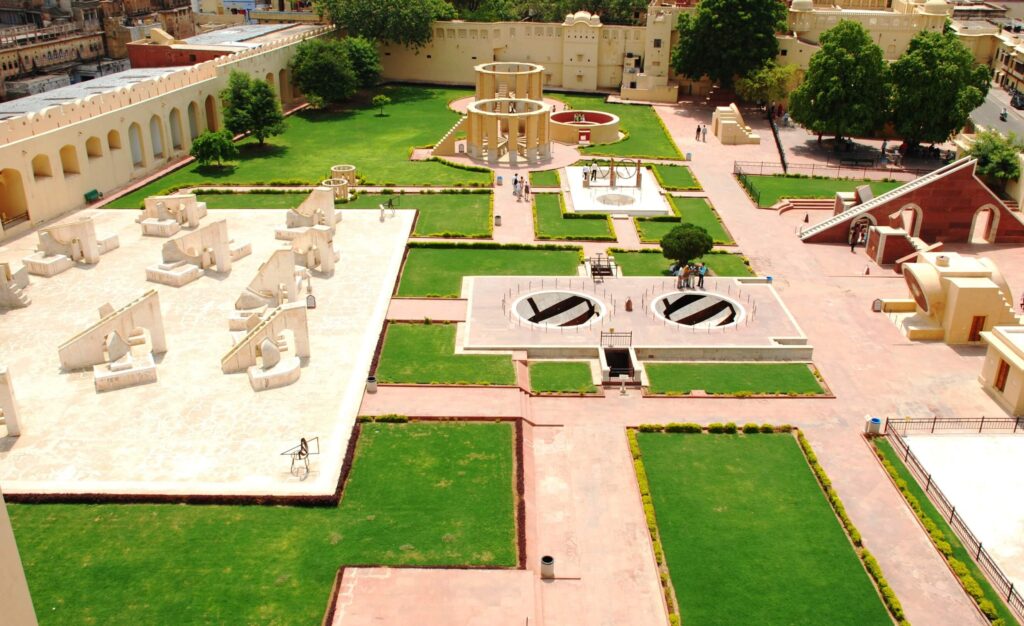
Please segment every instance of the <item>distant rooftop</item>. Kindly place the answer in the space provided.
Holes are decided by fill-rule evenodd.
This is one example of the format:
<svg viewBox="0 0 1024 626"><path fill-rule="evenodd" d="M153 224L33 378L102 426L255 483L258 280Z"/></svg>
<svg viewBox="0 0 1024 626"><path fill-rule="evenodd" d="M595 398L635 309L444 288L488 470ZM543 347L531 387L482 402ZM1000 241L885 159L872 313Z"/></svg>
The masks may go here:
<svg viewBox="0 0 1024 626"><path fill-rule="evenodd" d="M181 69L181 67L164 67L160 68L139 68L110 74L90 80L38 94L0 103L0 120L39 111L47 107L67 103L90 95L113 91L150 79L172 73Z"/></svg>
<svg viewBox="0 0 1024 626"><path fill-rule="evenodd" d="M193 45L242 45L251 40L285 29L293 28L294 24L254 24L250 25L237 25L212 31L184 39L186 44ZM264 42L252 42L252 47Z"/></svg>

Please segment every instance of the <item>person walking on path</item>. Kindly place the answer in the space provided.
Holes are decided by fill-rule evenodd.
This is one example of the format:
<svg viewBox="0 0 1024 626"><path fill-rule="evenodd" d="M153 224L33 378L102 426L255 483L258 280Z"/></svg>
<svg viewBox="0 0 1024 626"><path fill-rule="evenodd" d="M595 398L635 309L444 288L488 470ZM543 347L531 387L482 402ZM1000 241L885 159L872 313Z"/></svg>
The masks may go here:
<svg viewBox="0 0 1024 626"><path fill-rule="evenodd" d="M517 187L519 183L519 178L518 173L514 173L514 175L512 183L512 191L514 196L517 195Z"/></svg>
<svg viewBox="0 0 1024 626"><path fill-rule="evenodd" d="M701 133L701 124L698 124L696 128L696 132L695 139L696 141L700 141Z"/></svg>
<svg viewBox="0 0 1024 626"><path fill-rule="evenodd" d="M513 184L513 195L517 198L517 202L521 202L522 198L521 197L521 185L520 180L516 179Z"/></svg>
<svg viewBox="0 0 1024 626"><path fill-rule="evenodd" d="M707 272L707 268L706 264L702 263L698 266L698 282L697 287L703 290L705 276Z"/></svg>
<svg viewBox="0 0 1024 626"><path fill-rule="evenodd" d="M701 132L702 137L702 141L706 143L707 130L707 126L703 124Z"/></svg>
<svg viewBox="0 0 1024 626"><path fill-rule="evenodd" d="M530 199L531 190L530 186L529 181L524 178L523 192L526 200L529 201Z"/></svg>

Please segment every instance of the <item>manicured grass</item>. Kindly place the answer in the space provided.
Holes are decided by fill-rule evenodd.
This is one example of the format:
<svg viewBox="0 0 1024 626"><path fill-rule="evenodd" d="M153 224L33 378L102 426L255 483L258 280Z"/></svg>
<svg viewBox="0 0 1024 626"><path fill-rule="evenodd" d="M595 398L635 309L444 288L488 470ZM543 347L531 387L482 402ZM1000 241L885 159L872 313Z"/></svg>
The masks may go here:
<svg viewBox="0 0 1024 626"><path fill-rule="evenodd" d="M679 190L683 191L692 190L701 190L701 185L693 175L689 167L680 165L652 164L651 166L658 176L664 189L669 190Z"/></svg>
<svg viewBox="0 0 1024 626"><path fill-rule="evenodd" d="M952 556L966 565L971 575L978 583L987 598L993 602L1000 618L1004 620L1007 626L1017 625L1020 623L1004 603L1001 595L994 590L982 571L977 565L968 551L948 524L945 518L937 509L887 440L873 437L872 442L885 459L891 463L906 484L907 490L919 501L920 507L944 535L944 541L948 542L952 550Z"/></svg>
<svg viewBox="0 0 1024 626"><path fill-rule="evenodd" d="M680 223L693 223L706 229L716 244L733 244L734 241L706 199L702 198L679 198L668 196L669 203L676 215L680 216L680 220L674 221L646 218L634 218L635 223L642 242L660 242L661 238Z"/></svg>
<svg viewBox="0 0 1024 626"><path fill-rule="evenodd" d="M516 566L513 482L513 432L510 425L498 423L364 424L352 472L339 507L136 505L8 505L37 614L41 624L313 624L321 621L336 570L343 564Z"/></svg>
<svg viewBox="0 0 1024 626"><path fill-rule="evenodd" d="M558 170L545 170L543 171L533 171L529 173L529 179L532 187L560 187L560 178Z"/></svg>
<svg viewBox="0 0 1024 626"><path fill-rule="evenodd" d="M534 194L533 201L535 234L538 239L565 240L599 240L614 241L615 237L612 231L610 219L607 215L597 215L582 217L567 217L562 211L561 194Z"/></svg>
<svg viewBox="0 0 1024 626"><path fill-rule="evenodd" d="M208 209L287 209L298 207L310 194L305 193L226 193L224 194L197 194L198 201L206 202Z"/></svg>
<svg viewBox="0 0 1024 626"><path fill-rule="evenodd" d="M636 434L649 481L658 527L683 623L689 626L704 626L820 624L860 626L893 624L877 593L813 475L794 438L790 434L712 435L640 433Z"/></svg>
<svg viewBox="0 0 1024 626"><path fill-rule="evenodd" d="M391 97L393 103L387 107L387 117L377 117L379 109L367 104L339 112L314 111L297 113L286 119L286 133L268 140L268 145L260 149L251 138L240 142L241 159L225 166L201 168L194 163L177 170L111 203L110 208L139 208L145 197L187 184L253 184L263 185L292 182L314 184L328 177L332 165L348 163L356 165L359 173L369 184L424 185L446 186L475 183L487 185L491 179L491 173L468 171L432 161L409 161L409 150L414 147L434 144L459 118L447 106L447 102L472 93L466 90L402 85L383 87L377 91Z"/></svg>
<svg viewBox="0 0 1024 626"><path fill-rule="evenodd" d="M650 392L658 394L687 394L695 390L703 390L710 394L823 394L823 389L809 368L804 363L646 363L646 369L650 383Z"/></svg>
<svg viewBox="0 0 1024 626"><path fill-rule="evenodd" d="M506 355L458 355L454 353L456 325L448 323L417 324L413 323L389 324L376 374L380 383L515 385L515 375L510 357Z"/></svg>
<svg viewBox="0 0 1024 626"><path fill-rule="evenodd" d="M457 247L415 247L411 246L402 273L397 296L407 297L437 297L456 298L461 293L463 276L504 276L508 275L537 276L575 276L580 262L579 252L574 249L556 249L507 247L497 248Z"/></svg>
<svg viewBox="0 0 1024 626"><path fill-rule="evenodd" d="M781 199L796 198L832 198L838 191L854 191L856 187L866 184L870 184L875 197L906 183L891 180L890 182L852 179L810 178L780 175L750 175L745 177L759 194L759 206L770 207Z"/></svg>
<svg viewBox="0 0 1024 626"><path fill-rule="evenodd" d="M637 251L625 252L620 251L612 253L625 276L669 276L669 267L672 263L659 252L641 252ZM711 253L696 261L706 263L712 275L723 277L746 277L755 275L742 255L729 253Z"/></svg>
<svg viewBox="0 0 1024 626"><path fill-rule="evenodd" d="M553 96L569 104L572 108L601 111L617 115L620 119L620 130L628 133L628 138L618 142L581 148L580 152L585 155L601 155L674 159L682 156L661 123L652 107L645 105L630 105L606 103L604 96L595 95L561 94Z"/></svg>
<svg viewBox="0 0 1024 626"><path fill-rule="evenodd" d="M531 389L536 392L577 393L596 393L596 388L593 383L589 364L581 362L538 361L529 363Z"/></svg>
<svg viewBox="0 0 1024 626"><path fill-rule="evenodd" d="M396 208L418 210L419 214L413 235L419 237L451 237L490 238L492 233L491 224L491 194L445 194L360 194L353 200L338 207L348 209L378 209L379 205L386 202L390 199L394 199Z"/></svg>

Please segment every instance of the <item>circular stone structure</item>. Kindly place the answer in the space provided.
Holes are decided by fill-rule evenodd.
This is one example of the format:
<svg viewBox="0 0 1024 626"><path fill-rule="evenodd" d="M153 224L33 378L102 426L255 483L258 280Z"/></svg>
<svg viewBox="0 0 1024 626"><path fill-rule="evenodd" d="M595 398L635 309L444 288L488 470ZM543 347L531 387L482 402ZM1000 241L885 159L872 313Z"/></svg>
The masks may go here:
<svg viewBox="0 0 1024 626"><path fill-rule="evenodd" d="M551 118L551 135L553 140L563 143L574 145L582 143L601 144L614 142L619 140L619 116L599 111L587 110L566 110L552 113Z"/></svg>
<svg viewBox="0 0 1024 626"><path fill-rule="evenodd" d="M354 165L344 164L340 164L331 167L330 179L344 179L348 184L353 186L357 184L356 175L356 168Z"/></svg>
<svg viewBox="0 0 1024 626"><path fill-rule="evenodd" d="M476 76L476 85L475 100L480 100L511 97L522 99L543 100L543 94L542 90L544 67L533 63L509 62L492 62L475 66Z"/></svg>
<svg viewBox="0 0 1024 626"><path fill-rule="evenodd" d="M513 303L513 312L528 323L547 328L559 328L584 326L601 319L605 314L605 306L593 297L578 292L565 290L548 290L526 294Z"/></svg>
<svg viewBox="0 0 1024 626"><path fill-rule="evenodd" d="M519 158L524 158L530 164L551 158L550 121L551 106L543 101L517 98L494 98L471 102L467 107L466 138L467 152L471 158L487 160L496 164L506 154L513 165Z"/></svg>
<svg viewBox="0 0 1024 626"><path fill-rule="evenodd" d="M634 197L620 193L605 193L595 196L596 202L606 205L617 207L631 206L636 203L636 199Z"/></svg>
<svg viewBox="0 0 1024 626"><path fill-rule="evenodd" d="M348 190L349 184L347 180L343 178L333 178L321 181L320 186L331 189L336 199L348 199Z"/></svg>
<svg viewBox="0 0 1024 626"><path fill-rule="evenodd" d="M659 297L652 302L652 307L658 317L677 324L699 328L720 328L734 325L743 319L745 312L743 308L738 302L718 294L699 291L685 291L667 294Z"/></svg>

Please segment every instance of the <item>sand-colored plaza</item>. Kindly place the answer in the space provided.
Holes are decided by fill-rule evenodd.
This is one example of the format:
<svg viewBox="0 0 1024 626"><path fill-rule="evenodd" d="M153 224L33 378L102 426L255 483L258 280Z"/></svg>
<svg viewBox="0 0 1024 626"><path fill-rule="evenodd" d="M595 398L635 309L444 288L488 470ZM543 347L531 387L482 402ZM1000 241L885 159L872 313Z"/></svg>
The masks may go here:
<svg viewBox="0 0 1024 626"><path fill-rule="evenodd" d="M22 437L7 439L0 455L0 477L7 493L213 494L218 495L320 495L334 493L349 434L364 391L365 378L399 267L412 220L411 212L399 212L382 223L374 211L345 211L334 240L341 257L333 277L313 273L312 288L317 308L307 310L311 356L302 364L300 379L290 386L255 393L244 374L223 374L220 361L233 345L227 323L235 301L263 261L284 243L274 238L275 229L284 226L284 210L213 210L203 222L226 218L230 238L252 245L252 254L236 262L227 276L214 272L178 289L146 281L146 267L158 262L165 239L142 236L133 210L92 210L64 218L93 217L97 232L118 235L121 245L95 265L74 267L52 278L33 277L27 292L33 302L27 308L4 311L1 316L0 359L8 365L21 411ZM158 382L100 393L95 390L90 370L62 372L56 347L99 319L98 308L107 302L117 308L153 288L159 292L168 349L156 362ZM320 450L305 481L290 474L290 458L279 454L298 444L300 437L319 437ZM0 246L0 261L19 261L36 247L36 235L31 233Z"/></svg>

